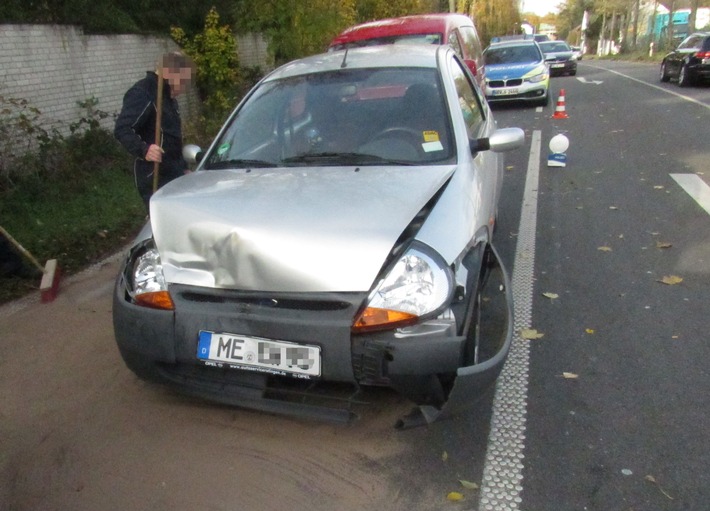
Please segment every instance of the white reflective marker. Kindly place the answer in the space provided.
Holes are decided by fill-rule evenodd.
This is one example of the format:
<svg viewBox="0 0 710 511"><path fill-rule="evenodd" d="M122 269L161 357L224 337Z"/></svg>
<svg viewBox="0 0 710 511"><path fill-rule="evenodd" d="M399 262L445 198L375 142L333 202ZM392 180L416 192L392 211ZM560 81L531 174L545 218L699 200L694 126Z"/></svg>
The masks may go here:
<svg viewBox="0 0 710 511"><path fill-rule="evenodd" d="M710 214L710 187L696 174L669 174L708 214Z"/></svg>

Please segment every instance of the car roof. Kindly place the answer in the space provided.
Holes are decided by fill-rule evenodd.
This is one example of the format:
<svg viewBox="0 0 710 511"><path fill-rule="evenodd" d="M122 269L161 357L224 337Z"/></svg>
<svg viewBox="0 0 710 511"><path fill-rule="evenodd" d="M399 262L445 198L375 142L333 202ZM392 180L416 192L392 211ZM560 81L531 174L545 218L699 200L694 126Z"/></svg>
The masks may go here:
<svg viewBox="0 0 710 511"><path fill-rule="evenodd" d="M331 46L350 42L397 35L414 35L428 32L447 33L450 29L460 26L473 26L472 20L466 15L454 13L437 13L433 14L414 15L373 21L353 26L345 30L331 42Z"/></svg>
<svg viewBox="0 0 710 511"><path fill-rule="evenodd" d="M412 67L435 68L440 54L446 52L454 52L447 45L441 45L414 44L405 46L386 45L347 49L311 56L288 63L275 70L263 80L268 81L314 73L333 71L345 68L349 69L386 67Z"/></svg>

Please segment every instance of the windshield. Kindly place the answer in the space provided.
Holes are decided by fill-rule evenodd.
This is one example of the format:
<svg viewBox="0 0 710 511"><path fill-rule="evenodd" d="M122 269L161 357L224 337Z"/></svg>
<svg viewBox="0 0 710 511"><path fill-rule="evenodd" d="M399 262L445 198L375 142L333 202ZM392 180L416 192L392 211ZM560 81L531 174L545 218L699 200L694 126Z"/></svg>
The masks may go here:
<svg viewBox="0 0 710 511"><path fill-rule="evenodd" d="M248 99L234 117L207 157L203 169L234 167L365 165L400 164L437 164L450 162L454 154L449 119L437 70L422 68L375 68L319 73L263 83Z"/></svg>
<svg viewBox="0 0 710 511"><path fill-rule="evenodd" d="M536 46L531 45L507 46L492 46L487 49L484 54L484 60L487 65L521 63L532 63L542 60L541 55Z"/></svg>

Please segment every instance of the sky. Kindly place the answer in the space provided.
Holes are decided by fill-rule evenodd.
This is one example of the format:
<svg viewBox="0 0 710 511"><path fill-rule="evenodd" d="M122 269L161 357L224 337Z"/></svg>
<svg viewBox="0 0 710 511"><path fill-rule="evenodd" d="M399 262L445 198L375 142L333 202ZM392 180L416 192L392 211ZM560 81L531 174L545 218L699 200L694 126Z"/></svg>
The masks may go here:
<svg viewBox="0 0 710 511"><path fill-rule="evenodd" d="M542 16L551 12L556 13L557 11L556 7L562 0L523 0L523 7L522 12L532 12L538 15Z"/></svg>

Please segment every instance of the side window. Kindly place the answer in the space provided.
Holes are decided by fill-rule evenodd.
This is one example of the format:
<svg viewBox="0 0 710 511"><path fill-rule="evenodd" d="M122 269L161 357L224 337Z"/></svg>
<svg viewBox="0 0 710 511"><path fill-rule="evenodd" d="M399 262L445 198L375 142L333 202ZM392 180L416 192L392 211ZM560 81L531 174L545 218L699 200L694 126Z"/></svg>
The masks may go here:
<svg viewBox="0 0 710 511"><path fill-rule="evenodd" d="M457 31L455 30L449 34L448 43L462 59L464 57L463 51L459 40L457 35Z"/></svg>
<svg viewBox="0 0 710 511"><path fill-rule="evenodd" d="M678 49L695 48L696 46L700 47L699 37L695 37L691 36L692 37L689 37L679 45Z"/></svg>
<svg viewBox="0 0 710 511"><path fill-rule="evenodd" d="M484 120L484 115L480 100L480 96L476 91L475 87L469 79L468 74L463 68L459 60L455 59L451 62L452 74L455 84L460 107L464 118L469 138L477 138L481 124Z"/></svg>
<svg viewBox="0 0 710 511"><path fill-rule="evenodd" d="M483 50L477 34L473 27L463 26L459 30L463 40L463 43L467 50L468 58L477 59L482 54Z"/></svg>

